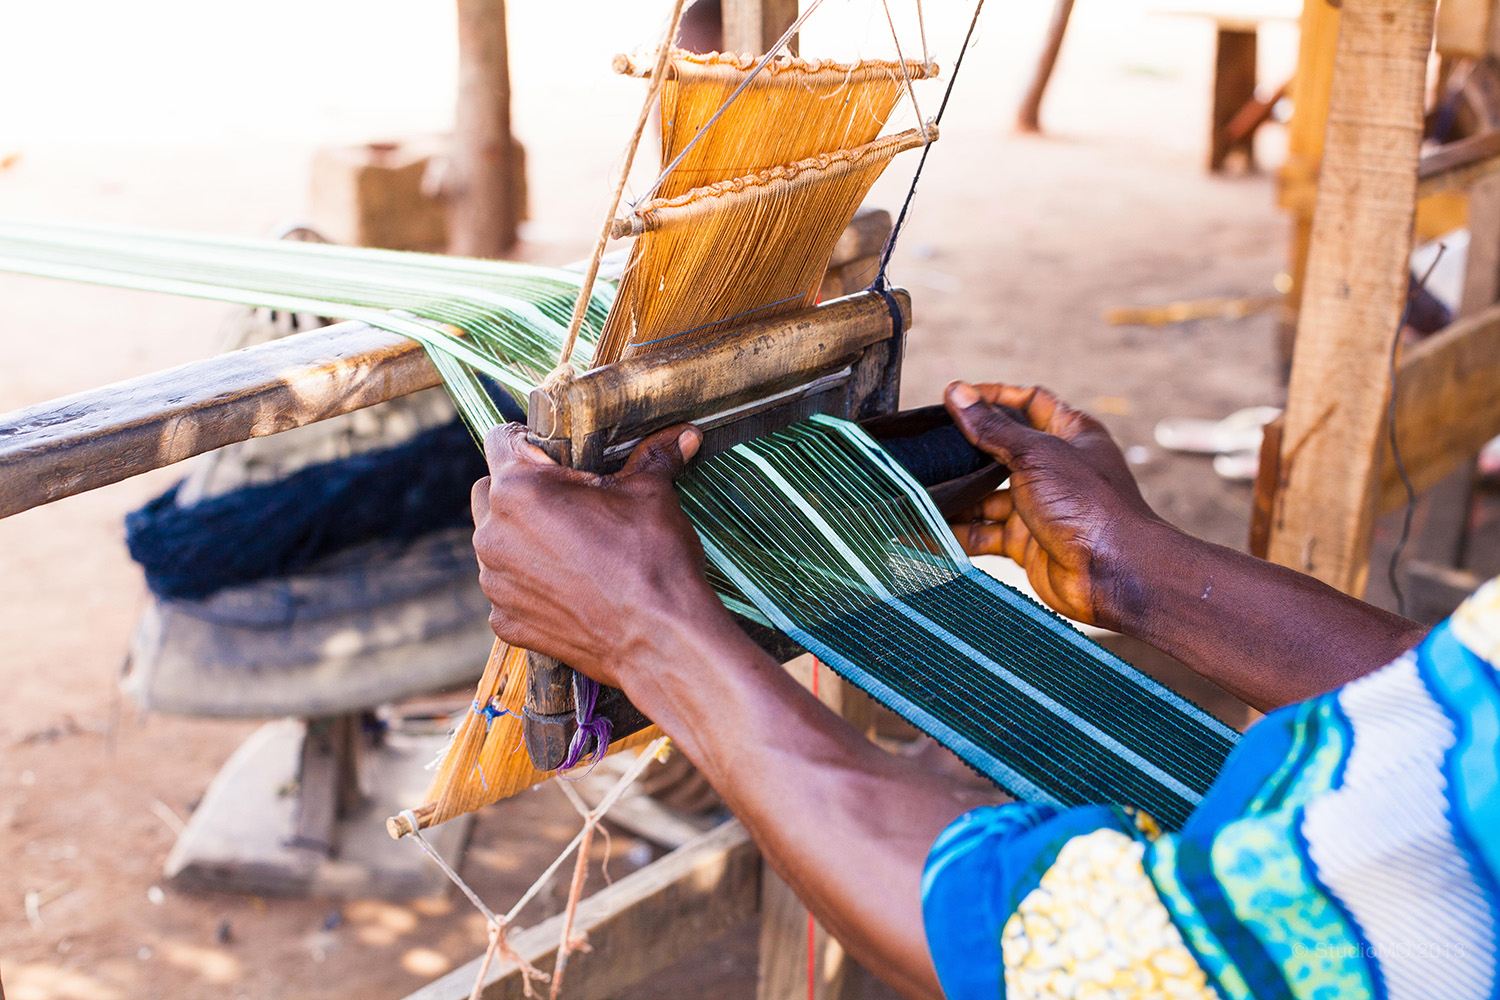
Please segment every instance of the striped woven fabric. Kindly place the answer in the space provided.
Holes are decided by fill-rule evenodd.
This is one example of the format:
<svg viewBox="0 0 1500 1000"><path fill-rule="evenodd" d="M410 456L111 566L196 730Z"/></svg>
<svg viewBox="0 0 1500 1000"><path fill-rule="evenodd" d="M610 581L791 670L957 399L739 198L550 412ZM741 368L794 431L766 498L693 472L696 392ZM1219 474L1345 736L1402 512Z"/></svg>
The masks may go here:
<svg viewBox="0 0 1500 1000"><path fill-rule="evenodd" d="M1108 652L1055 614L972 566L920 485L854 424L822 416L735 448L695 469L679 483L679 495L708 552L711 579L731 609L786 633L849 680L957 753L967 763L1025 801L1068 805L1099 801L1138 807L1174 827L1199 803L1238 737L1233 730Z"/></svg>

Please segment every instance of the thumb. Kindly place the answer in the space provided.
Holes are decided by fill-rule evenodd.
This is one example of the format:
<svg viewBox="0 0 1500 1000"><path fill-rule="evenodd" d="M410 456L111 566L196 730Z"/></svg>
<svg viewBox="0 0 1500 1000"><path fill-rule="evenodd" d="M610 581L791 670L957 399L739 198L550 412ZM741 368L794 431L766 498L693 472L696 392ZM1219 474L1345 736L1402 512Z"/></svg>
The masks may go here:
<svg viewBox="0 0 1500 1000"><path fill-rule="evenodd" d="M492 474L498 473L516 465L538 465L557 466L556 462L528 439L526 425L509 421L488 431L483 443L486 460Z"/></svg>
<svg viewBox="0 0 1500 1000"><path fill-rule="evenodd" d="M1015 410L985 400L975 388L967 383L959 381L950 384L945 393L945 404L956 425L974 446L994 456L1003 464L1014 467L1040 435L1019 417Z"/></svg>
<svg viewBox="0 0 1500 1000"><path fill-rule="evenodd" d="M644 474L674 480L682 473L687 463L698 451L702 438L701 431L690 425L678 425L657 432L642 440L632 452L621 472L621 476Z"/></svg>

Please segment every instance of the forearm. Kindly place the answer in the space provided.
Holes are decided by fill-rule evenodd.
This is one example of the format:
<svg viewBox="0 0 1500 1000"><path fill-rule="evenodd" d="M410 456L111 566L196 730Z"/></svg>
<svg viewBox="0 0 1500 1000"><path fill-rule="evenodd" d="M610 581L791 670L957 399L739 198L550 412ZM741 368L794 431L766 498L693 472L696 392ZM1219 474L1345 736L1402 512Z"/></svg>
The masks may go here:
<svg viewBox="0 0 1500 1000"><path fill-rule="evenodd" d="M1112 586L1113 627L1170 654L1258 709L1267 710L1326 692L1382 666L1417 643L1426 628L1342 593L1306 575L1193 537L1160 521L1141 527L1132 571Z"/></svg>
<svg viewBox="0 0 1500 1000"><path fill-rule="evenodd" d="M883 751L829 711L738 630L723 612L706 622L700 618L663 624L632 670L626 693L673 737L745 823L775 869L856 957L908 995L940 997L922 923L920 881L927 851L937 834L961 812L997 800L925 772L909 761Z"/></svg>

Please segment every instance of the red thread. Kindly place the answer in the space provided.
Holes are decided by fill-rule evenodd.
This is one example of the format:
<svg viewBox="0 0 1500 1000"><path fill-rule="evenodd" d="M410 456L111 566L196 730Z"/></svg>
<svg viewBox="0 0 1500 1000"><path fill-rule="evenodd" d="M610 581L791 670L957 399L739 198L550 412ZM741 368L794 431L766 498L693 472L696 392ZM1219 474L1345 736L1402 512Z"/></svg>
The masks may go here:
<svg viewBox="0 0 1500 1000"><path fill-rule="evenodd" d="M807 924L808 931L807 938L807 1000L816 1000L815 930L816 926L814 915L809 910ZM819 676L822 663L814 656L812 670L811 691L815 698L819 698Z"/></svg>
<svg viewBox="0 0 1500 1000"><path fill-rule="evenodd" d="M815 919L810 911L808 917L808 958L807 981L807 992L808 1000L816 1000L815 951Z"/></svg>

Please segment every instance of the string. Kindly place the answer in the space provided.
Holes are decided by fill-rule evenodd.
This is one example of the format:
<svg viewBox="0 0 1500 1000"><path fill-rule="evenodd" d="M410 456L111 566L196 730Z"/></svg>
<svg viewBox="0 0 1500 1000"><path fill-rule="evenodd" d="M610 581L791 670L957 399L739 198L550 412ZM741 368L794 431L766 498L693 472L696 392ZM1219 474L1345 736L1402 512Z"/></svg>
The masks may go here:
<svg viewBox="0 0 1500 1000"><path fill-rule="evenodd" d="M932 146L928 144L923 147L921 156L896 221L882 251L877 272L870 287L882 295L893 315L893 321L899 331L901 325L899 309L889 292L890 286L887 270L894 247L906 223L915 193ZM940 125L956 83L963 60L972 40L985 0L978 0L973 16L960 49L938 110L932 122L933 126Z"/></svg>
<svg viewBox="0 0 1500 1000"><path fill-rule="evenodd" d="M821 6L823 0L814 0L774 45L757 63L746 77L666 167L640 200L648 201L652 198L671 172L678 166L691 150L744 92L753 80L791 40L810 16Z"/></svg>
<svg viewBox="0 0 1500 1000"><path fill-rule="evenodd" d="M922 48L924 64L931 66L931 59L925 29L925 23L922 6L922 0L915 0L915 5Z"/></svg>
<svg viewBox="0 0 1500 1000"><path fill-rule="evenodd" d="M480 996L492 959L497 956L512 963L521 973L524 993L528 998L534 995L530 984L533 979L553 982L552 996L556 996L567 954L574 946L570 933L578 901L576 889L571 895L564 921L564 939L558 950L558 961L552 975L539 971L509 944L507 934L509 927L526 905L545 887L562 864L579 847L579 863L585 864L592 831L650 763L660 755L668 743L667 737L659 737L646 747L624 772L598 805L584 814L584 826L547 868L504 916L496 915L422 834L418 818L413 810L404 810L398 815L406 827L406 835L414 838L421 849L484 917L489 929L489 940L471 997ZM576 868L574 880L582 888Z"/></svg>
<svg viewBox="0 0 1500 1000"><path fill-rule="evenodd" d="M675 0L667 32L660 47L651 81L635 129L627 146L623 166L602 228L589 262L556 368L552 376L566 375L574 347L586 313L601 260L610 237L615 217L627 183L638 147L650 117L650 113L665 78L665 69L679 30L685 0Z"/></svg>
<svg viewBox="0 0 1500 1000"><path fill-rule="evenodd" d="M912 105L924 143L930 143L927 123L923 120L906 63L889 5L888 0L881 0L887 18L906 90Z"/></svg>
<svg viewBox="0 0 1500 1000"><path fill-rule="evenodd" d="M607 754L613 723L606 717L595 717L595 709L600 692L599 682L575 671L573 677L576 729L564 760L558 766L559 771L571 770L593 755L595 764Z"/></svg>
<svg viewBox="0 0 1500 1000"><path fill-rule="evenodd" d="M472 711L476 714L482 715L485 719L487 727L499 718L511 714L508 710L496 707L492 699L482 705L476 698L472 706Z"/></svg>
<svg viewBox="0 0 1500 1000"><path fill-rule="evenodd" d="M1416 491L1406 469L1400 450L1397 437L1397 360L1402 330L1409 319L1415 298L1424 288L1446 250L1446 243L1440 243L1435 257L1409 294L1394 336L1388 360L1390 385L1387 430L1392 457L1405 491L1407 500L1401 533L1391 555L1387 568L1387 578L1396 599L1398 614L1406 618L1406 598L1398 578L1398 568L1401 557L1408 542L1412 525L1416 500Z"/></svg>

